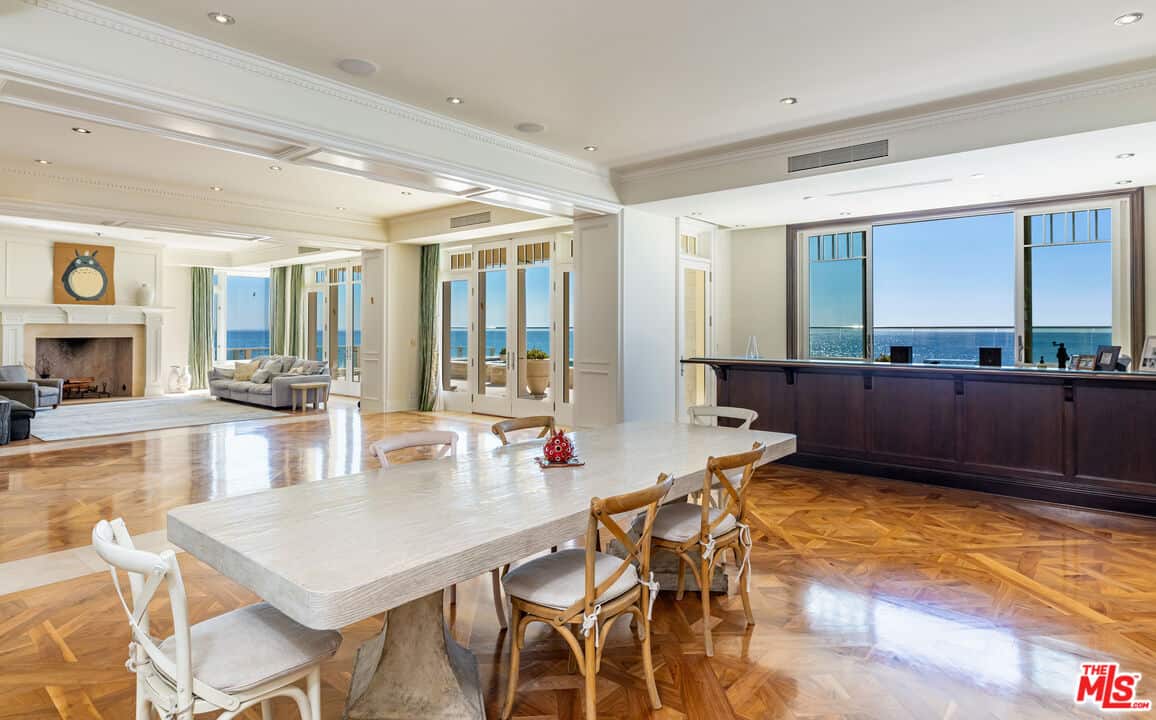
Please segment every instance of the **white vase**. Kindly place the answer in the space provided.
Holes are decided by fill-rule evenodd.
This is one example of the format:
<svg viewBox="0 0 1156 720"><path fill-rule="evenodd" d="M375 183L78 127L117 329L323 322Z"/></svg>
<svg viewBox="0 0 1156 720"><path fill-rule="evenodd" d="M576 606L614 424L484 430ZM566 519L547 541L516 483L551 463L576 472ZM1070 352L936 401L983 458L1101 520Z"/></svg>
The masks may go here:
<svg viewBox="0 0 1156 720"><path fill-rule="evenodd" d="M136 292L136 301L138 306L150 306L154 303L155 297L155 290L149 283L141 283Z"/></svg>
<svg viewBox="0 0 1156 720"><path fill-rule="evenodd" d="M177 394L187 392L191 384L191 377L186 369L179 365L172 365L168 374L166 385L166 392L172 394Z"/></svg>

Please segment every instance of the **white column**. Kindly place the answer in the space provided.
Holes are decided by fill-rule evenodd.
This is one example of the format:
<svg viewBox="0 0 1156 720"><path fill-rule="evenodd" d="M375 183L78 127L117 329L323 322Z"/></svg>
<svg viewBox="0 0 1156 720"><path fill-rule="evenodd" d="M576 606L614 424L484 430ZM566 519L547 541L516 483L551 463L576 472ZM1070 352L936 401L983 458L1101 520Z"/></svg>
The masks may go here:
<svg viewBox="0 0 1156 720"><path fill-rule="evenodd" d="M165 384L163 360L163 336L164 316L162 312L148 309L144 309L145 361L145 381L144 396L156 396L163 395L165 390Z"/></svg>
<svg viewBox="0 0 1156 720"><path fill-rule="evenodd" d="M24 363L24 320L22 316L9 313L0 313L0 365L19 365Z"/></svg>
<svg viewBox="0 0 1156 720"><path fill-rule="evenodd" d="M622 354L621 311L621 270L622 248L620 215L608 215L576 221L574 225L574 257L576 286L575 357L575 423L580 426L593 427L617 423L623 419L623 402L620 370Z"/></svg>

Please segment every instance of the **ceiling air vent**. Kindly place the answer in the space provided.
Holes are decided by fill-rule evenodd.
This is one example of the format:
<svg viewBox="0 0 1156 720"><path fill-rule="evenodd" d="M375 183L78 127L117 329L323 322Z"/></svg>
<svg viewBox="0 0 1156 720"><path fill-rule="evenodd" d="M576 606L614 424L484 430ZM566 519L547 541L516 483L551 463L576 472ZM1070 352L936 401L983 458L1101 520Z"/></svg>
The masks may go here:
<svg viewBox="0 0 1156 720"><path fill-rule="evenodd" d="M484 212L474 213L450 218L450 228L455 229L472 226L491 223L491 214L488 210Z"/></svg>
<svg viewBox="0 0 1156 720"><path fill-rule="evenodd" d="M889 154L889 141L885 140L873 142L788 157L788 172L791 173L885 157Z"/></svg>

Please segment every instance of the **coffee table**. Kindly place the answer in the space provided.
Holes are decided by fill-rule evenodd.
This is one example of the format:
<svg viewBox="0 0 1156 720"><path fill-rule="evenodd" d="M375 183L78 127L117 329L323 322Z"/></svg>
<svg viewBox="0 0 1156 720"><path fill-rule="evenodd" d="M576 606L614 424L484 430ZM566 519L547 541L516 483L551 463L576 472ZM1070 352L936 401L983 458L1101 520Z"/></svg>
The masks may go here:
<svg viewBox="0 0 1156 720"><path fill-rule="evenodd" d="M291 399L293 413L297 410L298 399L299 395L301 399L301 408L304 413L308 406L309 391L312 390L316 391L313 397L313 409L318 410L320 404L324 403L325 409L328 410L328 398L329 384L322 382L311 382L309 383L298 383L291 385L292 395Z"/></svg>

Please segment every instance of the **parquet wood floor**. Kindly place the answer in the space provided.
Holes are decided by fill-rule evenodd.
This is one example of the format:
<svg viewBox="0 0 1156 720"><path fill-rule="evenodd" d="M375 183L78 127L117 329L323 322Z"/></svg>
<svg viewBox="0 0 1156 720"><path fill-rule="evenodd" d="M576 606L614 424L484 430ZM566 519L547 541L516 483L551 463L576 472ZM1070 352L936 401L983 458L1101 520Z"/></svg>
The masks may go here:
<svg viewBox="0 0 1156 720"><path fill-rule="evenodd" d="M697 600L662 593L655 611L655 658L663 710L648 710L637 647L626 624L611 631L598 689L600 718L660 718L952 720L992 719L1023 720L1098 717L1072 703L1079 662L1113 660L1142 675L1140 697L1156 697L1156 521L1010 500L978 494L841 474L776 467L760 470L752 501L757 520L752 601L758 623L746 629L739 598L715 597L715 658L704 657ZM438 427L457 429L468 442L487 448L486 419L408 414L360 417L335 412L306 421L249 428L223 428L118 444L78 448L0 460L9 481L0 494L0 534L11 557L76 545L99 514L125 515L134 531L157 530L169 505L354 471L370 459L364 448L387 430ZM123 667L129 633L106 574L101 573L0 597L0 720L131 719L131 677ZM566 649L548 628L530 628L514 717L521 720L581 718L580 676L568 672ZM453 633L479 657L490 716L497 717L509 643L493 617L486 577L460 586ZM257 600L250 593L182 554L194 621ZM346 629L343 650L323 669L325 718L339 718L356 646L379 629L379 620L368 620ZM278 719L295 717L287 706L278 708Z"/></svg>

